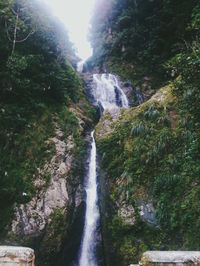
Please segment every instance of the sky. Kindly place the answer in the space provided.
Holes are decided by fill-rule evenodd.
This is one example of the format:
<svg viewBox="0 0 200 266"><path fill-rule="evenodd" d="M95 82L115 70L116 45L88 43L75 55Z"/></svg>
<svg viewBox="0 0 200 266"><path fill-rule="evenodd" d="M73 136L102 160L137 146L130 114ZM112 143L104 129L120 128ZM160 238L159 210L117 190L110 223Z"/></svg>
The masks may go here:
<svg viewBox="0 0 200 266"><path fill-rule="evenodd" d="M77 49L77 53L79 57L83 60L85 60L92 55L92 50L89 43L87 39L89 26L93 8L94 2L96 0L44 0L51 8L54 14L59 17L66 26L68 30L70 39L74 44Z"/></svg>

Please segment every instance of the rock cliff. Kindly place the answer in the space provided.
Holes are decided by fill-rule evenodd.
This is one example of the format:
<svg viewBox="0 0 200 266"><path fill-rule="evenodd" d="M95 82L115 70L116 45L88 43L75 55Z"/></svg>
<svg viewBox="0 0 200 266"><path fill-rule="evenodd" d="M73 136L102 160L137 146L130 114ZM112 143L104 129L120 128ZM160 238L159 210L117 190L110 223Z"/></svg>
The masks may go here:
<svg viewBox="0 0 200 266"><path fill-rule="evenodd" d="M83 185L85 173L87 166L87 151L90 139L88 127L92 122L89 117L85 116L82 108L71 108L75 115L77 111L78 127L79 136L67 135L63 132L58 123L54 122L54 136L46 140L49 146L55 146L55 152L50 160L44 164L43 168L37 168L35 173L33 182L34 194L33 198L26 204L16 204L11 227L6 238L6 243L21 245L26 245L34 247L37 259L35 265L63 265L72 263L76 259L78 250L80 245L82 231L83 227L84 201ZM26 191L23 196L26 197ZM61 258L58 259L58 253Z"/></svg>

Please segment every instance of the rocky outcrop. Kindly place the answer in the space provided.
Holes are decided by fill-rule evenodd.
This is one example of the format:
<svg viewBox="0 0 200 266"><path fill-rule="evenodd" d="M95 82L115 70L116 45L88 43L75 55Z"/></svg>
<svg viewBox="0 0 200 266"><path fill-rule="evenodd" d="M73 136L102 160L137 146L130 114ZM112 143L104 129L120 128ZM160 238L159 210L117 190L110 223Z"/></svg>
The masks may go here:
<svg viewBox="0 0 200 266"><path fill-rule="evenodd" d="M118 216L122 219L124 223L130 225L134 225L135 221L135 211L132 205L129 205L125 202L123 202L119 208L118 211Z"/></svg>
<svg viewBox="0 0 200 266"><path fill-rule="evenodd" d="M28 248L20 247L16 247L0 246L0 265L13 266L34 266L35 258L34 252L32 249Z"/></svg>
<svg viewBox="0 0 200 266"><path fill-rule="evenodd" d="M153 205L152 201L148 201L147 204L145 201L137 199L136 201L138 206L137 207L141 219L146 223L154 226L158 226L159 225L157 220L156 217L156 212L153 206ZM122 219L125 224L130 225L134 225L136 220L136 212L134 208L131 204L127 204L126 201L122 201L121 203L117 204L118 208L118 216Z"/></svg>
<svg viewBox="0 0 200 266"><path fill-rule="evenodd" d="M55 143L56 149L56 153L49 163L46 164L43 169L38 169L38 175L34 182L34 185L37 192L35 196L28 204L24 205L17 206L15 209L15 217L12 223L12 232L16 235L23 235L27 236L36 235L40 234L51 221L51 214L57 209L67 208L67 206L71 204L71 200L69 196L70 189L67 183L67 176L71 168L72 163L73 159L72 150L74 146L73 139L70 135L66 140L61 140L63 133L58 129L56 129L56 136L48 141ZM49 184L45 187L46 185L43 179L43 176L48 174L50 178Z"/></svg>
<svg viewBox="0 0 200 266"><path fill-rule="evenodd" d="M84 206L83 177L84 179L84 163L87 157L87 144L90 140L85 133L85 122L79 114L79 127L81 134L82 141L84 142L84 154L82 153L81 157L75 153L77 149L76 139L70 134L67 138L57 124L55 124L55 136L47 140L50 147L55 145L55 153L51 160L45 164L43 168L38 168L34 178L33 185L35 193L33 198L26 204L15 205L14 216L12 223L11 229L8 233L6 243L18 245L25 245L34 248L37 260L36 265L44 266L45 265L68 265L76 259L77 254L80 243L83 228ZM24 197L26 197L26 191L24 191Z"/></svg>
<svg viewBox="0 0 200 266"><path fill-rule="evenodd" d="M99 121L99 123L97 125L95 130L95 134L97 138L104 137L105 137L110 134L114 131L114 127L112 127L114 121L115 121L119 118L120 114L120 109L114 109L112 110L106 111Z"/></svg>
<svg viewBox="0 0 200 266"><path fill-rule="evenodd" d="M146 203L145 201L141 200L136 200L136 201L138 205L139 214L142 220L147 223L154 226L158 226L159 225L156 217L156 211L153 205L152 200L150 200Z"/></svg>

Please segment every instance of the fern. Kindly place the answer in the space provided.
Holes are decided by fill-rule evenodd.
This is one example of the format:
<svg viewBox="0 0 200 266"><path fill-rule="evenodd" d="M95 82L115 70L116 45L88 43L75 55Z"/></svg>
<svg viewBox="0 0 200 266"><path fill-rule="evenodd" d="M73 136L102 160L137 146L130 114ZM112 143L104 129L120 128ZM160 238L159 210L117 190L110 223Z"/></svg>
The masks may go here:
<svg viewBox="0 0 200 266"><path fill-rule="evenodd" d="M134 136L138 136L145 133L147 129L146 125L143 124L143 122L141 122L138 124L133 126L131 132L132 135Z"/></svg>
<svg viewBox="0 0 200 266"><path fill-rule="evenodd" d="M148 120L153 120L159 117L160 113L160 112L157 108L155 104L151 104L153 105L150 105L146 111L144 113L144 118Z"/></svg>

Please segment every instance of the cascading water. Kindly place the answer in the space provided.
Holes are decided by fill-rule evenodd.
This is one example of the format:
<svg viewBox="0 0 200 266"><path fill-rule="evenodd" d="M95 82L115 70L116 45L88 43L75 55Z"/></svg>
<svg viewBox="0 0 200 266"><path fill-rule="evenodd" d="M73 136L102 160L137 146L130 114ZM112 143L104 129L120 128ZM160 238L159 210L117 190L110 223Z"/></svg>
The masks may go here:
<svg viewBox="0 0 200 266"><path fill-rule="evenodd" d="M93 77L94 83L96 83L96 87L94 88L92 93L96 102L96 103L100 103L104 110L110 110L123 107L124 108L128 108L129 104L126 96L122 89L120 87L117 79L115 75L109 74L94 74Z"/></svg>
<svg viewBox="0 0 200 266"><path fill-rule="evenodd" d="M97 184L96 163L96 146L94 138L94 130L91 134L92 140L92 146L91 150L89 168L88 179L88 183L86 189L86 193L87 197L86 202L86 211L85 222L83 238L81 249L79 264L81 266L93 266L97 265L97 264L95 256L95 235L97 224L97 222L99 218L99 212L97 200L98 200L97 189Z"/></svg>
<svg viewBox="0 0 200 266"><path fill-rule="evenodd" d="M137 99L139 104L142 104L144 102L144 98L142 93L139 88L139 87L136 86L135 91Z"/></svg>
<svg viewBox="0 0 200 266"><path fill-rule="evenodd" d="M84 72L83 71L83 69L85 61L80 61L79 63L78 61L77 67L77 71L80 73Z"/></svg>
<svg viewBox="0 0 200 266"><path fill-rule="evenodd" d="M91 134L92 142L92 146L90 154L88 177L86 189L86 209L84 230L83 235L78 265L81 266L97 266L96 249L96 240L97 224L100 216L99 212L98 203L97 182L96 151L96 145L94 137L94 130ZM106 110L110 111L114 109L127 108L129 107L128 101L126 95L120 87L117 79L114 75L108 74L93 74L93 80L94 84L92 93L96 104L101 105L103 111Z"/></svg>

